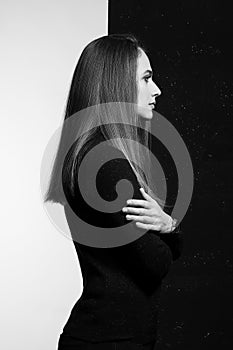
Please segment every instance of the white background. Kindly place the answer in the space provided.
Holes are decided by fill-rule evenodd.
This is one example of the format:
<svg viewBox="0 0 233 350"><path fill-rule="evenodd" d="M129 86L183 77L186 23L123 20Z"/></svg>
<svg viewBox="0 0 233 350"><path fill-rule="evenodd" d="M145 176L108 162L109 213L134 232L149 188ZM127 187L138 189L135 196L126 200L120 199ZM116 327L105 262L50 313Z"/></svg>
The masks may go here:
<svg viewBox="0 0 233 350"><path fill-rule="evenodd" d="M49 220L41 200L40 187L40 170L43 153L52 134L62 121L64 117L65 104L73 72L81 51L92 40L107 33L107 17L108 5L107 0L0 0L0 108L1 124L0 128L1 190L0 298L0 350L56 350L59 336L72 308L82 292L82 279L80 267L73 243L58 231Z"/></svg>

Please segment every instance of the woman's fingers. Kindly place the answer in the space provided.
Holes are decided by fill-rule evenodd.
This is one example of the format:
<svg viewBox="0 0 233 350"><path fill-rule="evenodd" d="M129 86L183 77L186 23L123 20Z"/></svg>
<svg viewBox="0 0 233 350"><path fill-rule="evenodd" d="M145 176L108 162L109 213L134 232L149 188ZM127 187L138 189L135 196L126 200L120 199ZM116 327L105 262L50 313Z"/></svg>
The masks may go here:
<svg viewBox="0 0 233 350"><path fill-rule="evenodd" d="M138 205L138 206L140 205L146 208L150 208L150 205L148 201L144 200L133 199L129 199L128 201L127 199L127 204L134 205Z"/></svg>
<svg viewBox="0 0 233 350"><path fill-rule="evenodd" d="M147 194L143 188L140 188L140 190L142 194L146 200L153 200L153 199L148 193Z"/></svg>
<svg viewBox="0 0 233 350"><path fill-rule="evenodd" d="M165 226L165 230L168 225L168 221L172 218L163 211L156 201L145 192L143 188L140 188L141 192L146 200L131 199L127 200L127 205L134 205L143 207L144 208L126 207L122 208L123 212L127 213L126 218L128 220L132 220L136 221L137 227L149 230L161 231ZM131 215L136 214L138 215Z"/></svg>
<svg viewBox="0 0 233 350"><path fill-rule="evenodd" d="M128 207L124 207L123 209L122 207L122 211L126 213L130 213L134 214L143 215L145 214L145 209L141 208Z"/></svg>
<svg viewBox="0 0 233 350"><path fill-rule="evenodd" d="M145 216L131 215L126 215L126 219L129 220L133 220L141 222L147 224L152 224L154 225L161 224L161 220L158 219L154 217Z"/></svg>
<svg viewBox="0 0 233 350"><path fill-rule="evenodd" d="M126 215L126 219L129 220L135 220L143 222L145 221L145 219L142 215L141 217L132 215Z"/></svg>
<svg viewBox="0 0 233 350"><path fill-rule="evenodd" d="M160 231L161 229L161 224L155 225L151 224L147 224L139 222L137 222L135 223L138 228L140 228L148 230Z"/></svg>

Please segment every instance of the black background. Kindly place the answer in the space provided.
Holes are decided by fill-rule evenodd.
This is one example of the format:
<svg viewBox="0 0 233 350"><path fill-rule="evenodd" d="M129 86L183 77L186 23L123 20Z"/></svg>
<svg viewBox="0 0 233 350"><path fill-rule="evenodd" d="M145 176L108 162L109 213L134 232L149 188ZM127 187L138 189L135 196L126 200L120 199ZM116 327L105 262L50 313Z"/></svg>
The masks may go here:
<svg viewBox="0 0 233 350"><path fill-rule="evenodd" d="M108 33L131 33L144 42L149 50L148 54L154 73L154 80L162 90L162 94L157 100L156 110L168 119L176 128L182 137L189 151L193 163L195 180L192 201L186 215L181 224L185 235L185 245L183 255L172 267L171 271L164 281L159 327L158 350L173 349L196 349L231 349L233 345L233 315L232 301L233 297L232 250L233 221L232 217L232 151L233 85L232 20L231 1L191 0L165 1L109 0L109 11Z"/></svg>

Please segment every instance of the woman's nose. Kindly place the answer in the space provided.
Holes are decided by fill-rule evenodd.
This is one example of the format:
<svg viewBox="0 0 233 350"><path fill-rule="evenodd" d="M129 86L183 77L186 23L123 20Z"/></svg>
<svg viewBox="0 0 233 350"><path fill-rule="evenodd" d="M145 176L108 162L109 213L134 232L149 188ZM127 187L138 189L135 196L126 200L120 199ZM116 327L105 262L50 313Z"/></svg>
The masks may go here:
<svg viewBox="0 0 233 350"><path fill-rule="evenodd" d="M158 86L154 83L154 85L152 93L153 96L160 96L162 92L161 91Z"/></svg>

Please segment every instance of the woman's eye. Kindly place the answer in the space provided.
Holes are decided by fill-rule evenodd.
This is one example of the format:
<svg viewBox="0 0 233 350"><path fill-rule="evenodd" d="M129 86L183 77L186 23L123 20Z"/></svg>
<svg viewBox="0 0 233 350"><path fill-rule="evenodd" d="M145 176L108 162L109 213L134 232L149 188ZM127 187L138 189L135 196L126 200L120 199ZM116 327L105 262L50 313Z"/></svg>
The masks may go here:
<svg viewBox="0 0 233 350"><path fill-rule="evenodd" d="M149 75L148 77L144 77L144 79L148 84L148 82L151 77Z"/></svg>

